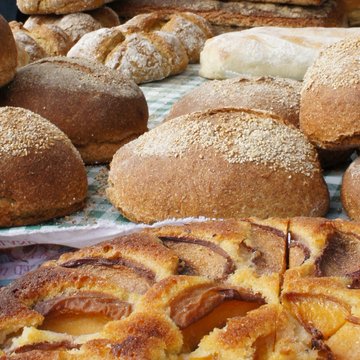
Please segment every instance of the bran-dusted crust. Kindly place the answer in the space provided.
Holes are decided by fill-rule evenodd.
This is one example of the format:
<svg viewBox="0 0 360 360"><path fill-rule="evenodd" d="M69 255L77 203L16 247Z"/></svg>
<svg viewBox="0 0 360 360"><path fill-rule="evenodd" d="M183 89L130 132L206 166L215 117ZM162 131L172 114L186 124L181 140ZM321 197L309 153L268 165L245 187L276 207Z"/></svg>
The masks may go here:
<svg viewBox="0 0 360 360"><path fill-rule="evenodd" d="M21 11L25 14L31 15L48 14L67 14L85 11L91 10L99 8L114 0L17 0L17 5Z"/></svg>
<svg viewBox="0 0 360 360"><path fill-rule="evenodd" d="M196 88L188 93L173 105L167 117L168 120L193 112L225 107L237 107L246 108L271 112L297 127L299 126L300 91L302 86L301 82L292 79L268 77L257 77L243 76L238 78L219 81L215 80L204 84Z"/></svg>
<svg viewBox="0 0 360 360"><path fill-rule="evenodd" d="M146 101L142 92L133 81L122 78L118 73L85 60L56 57L38 61L19 70L17 76L11 84L2 90L0 100L2 105L23 107L38 113L52 122L67 134L73 143L77 147L86 163L98 163L109 162L117 149L125 143L145 132L147 128L148 111Z"/></svg>
<svg viewBox="0 0 360 360"><path fill-rule="evenodd" d="M360 63L358 59L360 48L360 36L354 36L334 44L323 50L315 62L309 69L304 80L304 84L301 95L300 116L300 125L302 130L314 144L325 149L346 149L359 147L360 141L360 104L358 100L360 95Z"/></svg>
<svg viewBox="0 0 360 360"><path fill-rule="evenodd" d="M9 107L5 107L0 110L0 160L1 181L0 186L0 227L18 226L38 223L49 219L66 215L78 210L84 206L87 193L87 177L85 168L79 154L65 134L45 119L25 109Z"/></svg>
<svg viewBox="0 0 360 360"><path fill-rule="evenodd" d="M215 360L261 359L268 360L287 358L299 360L332 359L346 360L359 358L358 346L360 310L359 275L360 245L360 224L345 221L314 218L266 219L249 218L241 220L229 219L151 228L67 254L22 277L0 291L0 342L3 355L11 359L97 360L136 359L153 360L166 359ZM104 321L94 326L92 320L100 318ZM83 320L81 328L76 330L76 321Z"/></svg>
<svg viewBox="0 0 360 360"><path fill-rule="evenodd" d="M314 216L325 215L328 207L328 191L323 179L317 157L316 151L301 132L295 128L283 124L280 119L268 113L251 110L226 108L189 114L166 122L121 149L116 153L110 166L108 196L111 202L127 217L133 221L150 223L169 218L179 218L191 216L221 217L238 216L256 216L265 218L272 215L283 216L299 214Z"/></svg>
<svg viewBox="0 0 360 360"><path fill-rule="evenodd" d="M350 218L354 220L360 220L360 199L359 195L360 183L360 158L358 158L352 162L343 175L341 191L341 200L343 207Z"/></svg>
<svg viewBox="0 0 360 360"><path fill-rule="evenodd" d="M16 72L17 62L17 49L15 41L10 28L6 20L0 15L0 36L1 40L0 45L0 86L6 85L14 76Z"/></svg>
<svg viewBox="0 0 360 360"><path fill-rule="evenodd" d="M275 4L261 4L244 1L239 2L217 1L206 0L202 1L180 0L122 0L111 5L120 17L130 18L142 13L147 13L155 11L164 11L169 13L189 11L202 16L212 24L229 27L233 26L240 27L272 26L295 27L324 26L329 27L343 26L345 22L343 5L333 0L329 0L320 6L307 7Z"/></svg>

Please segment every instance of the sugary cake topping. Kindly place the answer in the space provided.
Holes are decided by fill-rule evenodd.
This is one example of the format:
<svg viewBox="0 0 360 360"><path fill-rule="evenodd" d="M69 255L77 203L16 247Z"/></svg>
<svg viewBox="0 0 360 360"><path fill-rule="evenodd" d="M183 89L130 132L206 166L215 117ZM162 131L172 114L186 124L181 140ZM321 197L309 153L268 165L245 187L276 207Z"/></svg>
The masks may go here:
<svg viewBox="0 0 360 360"><path fill-rule="evenodd" d="M54 125L40 116L30 111L20 108L8 107L0 108L0 156L6 156L21 157L26 156L30 153L38 153L54 146L59 141L67 143L71 145L70 141L65 134Z"/></svg>
<svg viewBox="0 0 360 360"><path fill-rule="evenodd" d="M353 87L360 84L360 37L350 37L342 41L336 43L324 49L313 65L307 73L304 80L305 84L304 89L310 89L314 84L328 86L335 90L342 87Z"/></svg>
<svg viewBox="0 0 360 360"><path fill-rule="evenodd" d="M316 163L316 153L313 147L302 133L295 128L287 126L273 119L265 114L232 110L218 111L186 115L165 123L145 134L127 146L137 155L142 157L151 156L182 157L189 155L189 150L191 146L205 153L201 156L206 157L206 151L214 151L221 154L228 163L243 163L250 162L258 164L264 164L275 170L280 168L290 172L301 173L310 177L317 170Z"/></svg>

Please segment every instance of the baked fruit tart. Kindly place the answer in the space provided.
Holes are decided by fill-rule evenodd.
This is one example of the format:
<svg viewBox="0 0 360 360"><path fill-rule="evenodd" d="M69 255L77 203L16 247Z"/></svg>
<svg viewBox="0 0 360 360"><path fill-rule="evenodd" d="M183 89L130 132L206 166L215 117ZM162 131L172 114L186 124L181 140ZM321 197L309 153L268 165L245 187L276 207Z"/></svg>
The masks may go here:
<svg viewBox="0 0 360 360"><path fill-rule="evenodd" d="M148 229L119 237L113 240L66 254L17 280L0 291L0 359L181 359L185 360L254 359L360 359L360 351L357 345L360 333L360 293L359 288L360 224L316 218L271 219L265 220L250 218L242 220L210 221Z"/></svg>

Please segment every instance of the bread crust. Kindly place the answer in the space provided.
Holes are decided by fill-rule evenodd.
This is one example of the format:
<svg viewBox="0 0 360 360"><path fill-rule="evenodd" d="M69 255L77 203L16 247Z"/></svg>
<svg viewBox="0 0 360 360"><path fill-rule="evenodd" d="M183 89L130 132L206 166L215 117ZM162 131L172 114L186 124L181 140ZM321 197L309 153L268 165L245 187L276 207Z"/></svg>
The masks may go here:
<svg viewBox="0 0 360 360"><path fill-rule="evenodd" d="M195 113L166 122L154 131L118 151L112 161L109 176L108 198L125 216L134 221L149 223L170 218L195 217L201 216L226 218L231 217L257 216L265 218L271 216L285 216L299 214L314 216L326 214L329 201L327 188L322 177L315 150L311 150L306 157L305 163L312 164L314 170L309 177L301 172L287 170L278 166L272 167L271 163L243 160L242 155L246 153L239 152L238 162L223 158L237 152L231 147L221 155L215 147L203 145L195 140L190 140L187 146L183 138L192 138L192 133L197 134L196 126L203 126L210 129L217 124L231 124L236 117L242 121L255 117L259 121L265 118L271 119L272 115L251 110L225 108L204 112ZM278 118L270 120L273 125L289 133L295 131L299 136L303 136L298 130L283 125ZM178 134L179 138L169 142L163 140L172 133ZM238 136L242 136L241 130L235 130L242 123L234 123L234 131L239 131ZM211 136L203 142L211 145L215 140ZM229 140L226 135L220 142L227 144ZM275 148L280 144L275 141L271 146ZM180 153L175 152L177 147L181 149ZM304 136L303 141L310 145ZM161 147L159 154L156 147ZM288 156L284 150L284 157Z"/></svg>
<svg viewBox="0 0 360 360"><path fill-rule="evenodd" d="M357 59L360 48L360 41L358 37L350 37L325 48L308 71L304 80L304 85L301 93L300 116L300 127L313 143L324 149L347 149L359 147L360 142L360 129L359 125L360 113L360 104L358 100L360 95L360 65Z"/></svg>
<svg viewBox="0 0 360 360"><path fill-rule="evenodd" d="M31 15L46 14L66 14L96 9L114 0L17 0L17 5L21 11L25 14Z"/></svg>
<svg viewBox="0 0 360 360"><path fill-rule="evenodd" d="M343 6L335 1L331 0L318 7L294 7L285 5L273 4L260 4L242 1L242 2L205 1L175 0L123 0L120 2L116 2L112 6L120 17L130 18L141 13L146 13L156 11L164 11L169 13L189 11L202 16L213 25L244 27L267 26L298 27L320 26L333 27L345 25L344 12Z"/></svg>
<svg viewBox="0 0 360 360"><path fill-rule="evenodd" d="M63 216L78 210L84 206L87 193L87 177L84 165L77 151L66 136L57 128L46 120L28 110L6 107L1 109L0 116L5 127L0 140L2 145L0 167L1 176L0 193L0 227L18 226L38 223L53 218ZM8 145L6 136L11 136L12 144ZM38 131L37 135L29 135L29 131Z"/></svg>
<svg viewBox="0 0 360 360"><path fill-rule="evenodd" d="M118 73L84 60L55 57L38 61L21 69L12 83L1 91L0 101L2 105L23 107L33 111L47 118L67 134L82 155L86 163L108 162L119 147L147 130L148 109L144 95L134 82L121 78ZM81 109L78 104L82 104Z"/></svg>
<svg viewBox="0 0 360 360"><path fill-rule="evenodd" d="M6 85L14 76L16 72L17 62L17 49L15 41L10 28L6 20L0 15L0 36L1 40L0 45L0 86Z"/></svg>
<svg viewBox="0 0 360 360"><path fill-rule="evenodd" d="M344 208L346 212L351 219L359 221L360 219L360 198L359 194L360 184L360 158L358 158L348 167L343 176L341 190L341 201Z"/></svg>

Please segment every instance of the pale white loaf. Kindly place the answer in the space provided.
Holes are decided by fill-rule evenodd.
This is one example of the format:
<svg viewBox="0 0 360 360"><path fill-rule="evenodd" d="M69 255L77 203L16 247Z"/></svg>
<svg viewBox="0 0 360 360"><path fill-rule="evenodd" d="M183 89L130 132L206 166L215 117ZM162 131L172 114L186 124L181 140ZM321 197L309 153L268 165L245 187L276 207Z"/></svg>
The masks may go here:
<svg viewBox="0 0 360 360"><path fill-rule="evenodd" d="M360 28L292 28L270 27L259 27L242 31L223 34L207 40L200 57L200 76L212 79L223 79L245 74L259 76L270 76L290 78L302 80L307 69L313 62L323 47L339 41L348 36L355 35L360 36Z"/></svg>

